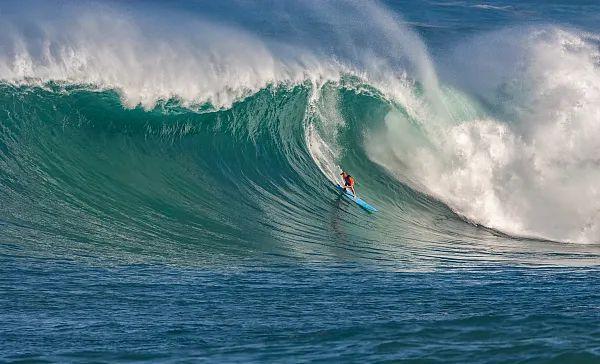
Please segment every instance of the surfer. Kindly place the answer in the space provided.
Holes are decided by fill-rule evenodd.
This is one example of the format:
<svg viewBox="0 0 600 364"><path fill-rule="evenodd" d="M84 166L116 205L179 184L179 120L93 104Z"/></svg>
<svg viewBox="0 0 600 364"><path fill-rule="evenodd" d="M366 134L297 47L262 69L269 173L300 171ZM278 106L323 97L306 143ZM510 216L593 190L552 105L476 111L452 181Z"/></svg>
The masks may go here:
<svg viewBox="0 0 600 364"><path fill-rule="evenodd" d="M347 173L343 171L340 175L342 176L343 182L343 188L345 192L348 187L352 192L352 193L356 198L356 193L354 187L355 182L353 177Z"/></svg>

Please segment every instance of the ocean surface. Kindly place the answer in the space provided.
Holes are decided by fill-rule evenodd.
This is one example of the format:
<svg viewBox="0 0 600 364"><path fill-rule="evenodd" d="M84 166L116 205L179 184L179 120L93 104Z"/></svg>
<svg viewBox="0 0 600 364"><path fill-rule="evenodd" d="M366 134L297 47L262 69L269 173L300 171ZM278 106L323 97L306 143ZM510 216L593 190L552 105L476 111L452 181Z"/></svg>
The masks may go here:
<svg viewBox="0 0 600 364"><path fill-rule="evenodd" d="M594 1L127 1L23 1L0 2L0 249L0 363L207 362L600 363L600 56L600 4ZM333 188L343 168L356 179L358 195L380 211L368 214Z"/></svg>

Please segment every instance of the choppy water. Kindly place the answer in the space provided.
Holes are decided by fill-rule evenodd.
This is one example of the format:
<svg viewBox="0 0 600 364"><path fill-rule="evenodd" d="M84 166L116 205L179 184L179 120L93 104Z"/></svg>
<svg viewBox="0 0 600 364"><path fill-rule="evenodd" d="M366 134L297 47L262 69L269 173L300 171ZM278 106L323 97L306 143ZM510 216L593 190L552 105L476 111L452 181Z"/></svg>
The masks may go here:
<svg viewBox="0 0 600 364"><path fill-rule="evenodd" d="M0 42L0 360L75 362L154 361L240 361L591 362L600 361L600 315L598 289L600 253L598 132L600 128L600 8L593 3L551 2L289 2L253 3L155 2L54 4L35 2L0 4L0 21L5 28ZM358 194L380 210L371 215L339 196L332 184L342 167L356 177Z"/></svg>

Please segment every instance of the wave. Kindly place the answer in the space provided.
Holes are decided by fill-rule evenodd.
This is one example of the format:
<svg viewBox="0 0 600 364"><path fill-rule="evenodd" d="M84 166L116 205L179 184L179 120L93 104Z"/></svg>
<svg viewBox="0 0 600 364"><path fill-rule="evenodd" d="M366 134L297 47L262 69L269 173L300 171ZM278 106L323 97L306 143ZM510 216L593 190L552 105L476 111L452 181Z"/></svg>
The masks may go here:
<svg viewBox="0 0 600 364"><path fill-rule="evenodd" d="M206 9L200 16L179 12L157 15L152 7L134 13L121 4L62 5L57 10L35 1L39 12L23 23L23 13L16 8L1 20L7 31L0 38L4 51L0 57L0 116L0 196L6 205L0 218L6 225L3 240L29 242L34 250L45 244L81 255L185 258L186 252L201 253L205 260L258 254L329 259L350 254L361 259L408 259L405 254L444 257L454 250L466 258L479 258L490 247L523 250L522 241L505 235L581 243L598 243L595 159L597 144L594 138L600 93L597 36L551 26L505 29L462 40L445 58L445 66L435 65L420 37L405 27L399 17L381 5L350 2L316 2L286 3L264 10L276 25L262 23L244 11L235 12L227 23L215 15L231 8ZM365 215L339 198L332 186L342 167L357 177L359 194L382 210L378 215ZM528 249L557 249L553 242L529 242ZM291 31L272 32L285 21Z"/></svg>

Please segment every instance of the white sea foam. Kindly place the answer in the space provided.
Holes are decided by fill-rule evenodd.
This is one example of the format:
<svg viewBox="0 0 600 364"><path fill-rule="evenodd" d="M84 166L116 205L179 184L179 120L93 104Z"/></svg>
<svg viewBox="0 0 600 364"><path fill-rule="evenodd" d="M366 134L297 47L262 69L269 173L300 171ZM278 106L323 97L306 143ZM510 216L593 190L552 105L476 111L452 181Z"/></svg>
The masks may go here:
<svg viewBox="0 0 600 364"><path fill-rule="evenodd" d="M512 7L508 5L504 6L498 6L487 4L475 4L477 5L473 5L470 7L481 9L489 10L493 10L506 11L511 9Z"/></svg>
<svg viewBox="0 0 600 364"><path fill-rule="evenodd" d="M496 117L490 117L477 108L477 103L446 91L445 101L449 111L445 114L417 113L412 121L398 113L388 115L388 131L386 148L379 145L370 147L372 158L395 172L401 169L418 183L419 187L443 201L460 214L474 221L515 235L541 237L556 240L587 243L600 241L600 145L600 69L598 61L600 57L597 38L553 27L510 29L481 36L462 45L447 68L453 72L459 87L483 102ZM422 130L418 137L425 140L416 143L400 131L412 128L400 126L416 121Z"/></svg>

